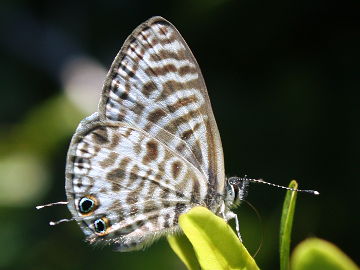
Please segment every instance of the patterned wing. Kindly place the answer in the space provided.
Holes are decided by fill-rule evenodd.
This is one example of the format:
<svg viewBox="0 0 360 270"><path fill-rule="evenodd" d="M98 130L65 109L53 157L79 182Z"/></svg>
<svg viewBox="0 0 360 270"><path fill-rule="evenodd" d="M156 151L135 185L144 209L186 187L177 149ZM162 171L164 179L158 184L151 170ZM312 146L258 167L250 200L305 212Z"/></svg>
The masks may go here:
<svg viewBox="0 0 360 270"><path fill-rule="evenodd" d="M140 249L162 235L178 229L177 223L179 214L187 211L195 205L204 204L200 201L207 193L206 179L192 164L162 142L145 132L125 123L110 121L105 122L98 119L98 114L97 113L82 121L72 141L68 155L66 174L66 189L68 200L68 206L75 220L77 221L91 243L106 243L114 245L121 251L127 251Z"/></svg>
<svg viewBox="0 0 360 270"><path fill-rule="evenodd" d="M173 25L161 17L154 17L139 26L127 39L112 65L104 85L103 94L99 109L101 119L124 122L145 131L192 164L208 179L208 192L207 196L209 203L216 193L223 194L225 180L222 148L219 134L204 81L199 67L193 55L183 38Z"/></svg>

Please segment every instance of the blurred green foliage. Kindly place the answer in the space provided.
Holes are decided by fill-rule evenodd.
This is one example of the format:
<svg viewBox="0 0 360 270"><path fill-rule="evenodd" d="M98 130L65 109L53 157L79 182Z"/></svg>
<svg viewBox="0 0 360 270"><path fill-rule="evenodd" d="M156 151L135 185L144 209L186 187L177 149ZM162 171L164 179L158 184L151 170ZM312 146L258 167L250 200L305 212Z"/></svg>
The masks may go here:
<svg viewBox="0 0 360 270"><path fill-rule="evenodd" d="M331 243L321 239L315 238L309 238L299 244L296 248L292 257L292 269L297 270L311 270L315 269L332 270L357 270L360 268L337 247Z"/></svg>
<svg viewBox="0 0 360 270"><path fill-rule="evenodd" d="M302 187L321 190L321 197L299 194L292 238L293 246L311 234L326 239L340 247L351 257L358 261L356 238L359 220L353 218L354 208L358 205L359 175L358 157L359 141L359 49L360 45L358 11L347 2L337 3L318 1L288 2L282 1L269 2L224 0L220 1L104 1L100 2L68 1L57 2L20 0L0 2L0 106L0 243L0 269L92 269L96 268L151 269L185 269L163 238L145 251L126 253L115 253L109 248L92 247L83 242L83 234L75 223L68 223L49 228L48 221L71 216L65 207L58 206L40 211L35 211L35 205L65 200L64 181L65 158L70 139L79 121L88 113L75 105L67 89L64 77L67 63L79 56L98 60L107 69L129 33L140 23L154 15L160 15L171 21L184 36L202 68L223 142L227 175L246 175L258 177L283 185L290 178L298 179ZM251 184L247 200L257 207L264 224L259 224L254 213L245 204L237 210L244 243L251 255L258 246L262 229L265 236L262 248L256 259L257 264L263 269L278 269L278 223L281 213L282 191ZM101 91L99 87L97 100Z"/></svg>

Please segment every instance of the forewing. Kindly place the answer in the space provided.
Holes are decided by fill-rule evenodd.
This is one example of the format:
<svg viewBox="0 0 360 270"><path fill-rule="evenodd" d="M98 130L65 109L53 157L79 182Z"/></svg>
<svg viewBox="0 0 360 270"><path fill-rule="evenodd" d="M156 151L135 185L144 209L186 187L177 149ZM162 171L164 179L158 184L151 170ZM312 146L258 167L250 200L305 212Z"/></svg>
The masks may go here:
<svg viewBox="0 0 360 270"><path fill-rule="evenodd" d="M179 214L188 210L195 205L201 204L201 198L205 197L207 191L206 180L194 166L163 143L145 132L124 123L98 121L96 113L90 118L83 120L73 138L68 155L66 175L66 190L69 203L68 206L73 216L87 236L90 242L103 242L116 245L119 250L124 251L139 249L161 235L177 229L177 221ZM96 203L94 209L88 213L81 214L79 203L83 197L91 197ZM95 231L94 222L100 218L106 218L108 222L108 227L105 234L100 234Z"/></svg>
<svg viewBox="0 0 360 270"><path fill-rule="evenodd" d="M151 136L165 144L168 148L182 156L200 170L208 181L209 197L212 197L214 192L223 193L224 187L224 176L223 153L219 134L204 81L199 67L192 53L183 38L173 25L161 17L154 17L139 26L127 39L114 61L105 82L101 101L99 106L100 118L105 119L124 122L147 132Z"/></svg>

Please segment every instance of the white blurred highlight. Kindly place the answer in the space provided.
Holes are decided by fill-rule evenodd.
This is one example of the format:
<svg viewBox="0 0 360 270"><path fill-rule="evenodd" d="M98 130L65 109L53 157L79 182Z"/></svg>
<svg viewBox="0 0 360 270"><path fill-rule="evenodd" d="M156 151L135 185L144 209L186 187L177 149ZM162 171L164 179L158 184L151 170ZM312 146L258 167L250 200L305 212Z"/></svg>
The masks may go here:
<svg viewBox="0 0 360 270"><path fill-rule="evenodd" d="M14 153L0 159L0 206L18 207L27 206L40 198L48 190L48 181L49 173L43 161L35 156L30 154L22 153Z"/></svg>
<svg viewBox="0 0 360 270"><path fill-rule="evenodd" d="M97 110L97 106L99 101L103 85L107 72L103 66L94 60L86 57L78 57L70 59L64 66L61 78L66 96L82 111L86 114L91 114Z"/></svg>

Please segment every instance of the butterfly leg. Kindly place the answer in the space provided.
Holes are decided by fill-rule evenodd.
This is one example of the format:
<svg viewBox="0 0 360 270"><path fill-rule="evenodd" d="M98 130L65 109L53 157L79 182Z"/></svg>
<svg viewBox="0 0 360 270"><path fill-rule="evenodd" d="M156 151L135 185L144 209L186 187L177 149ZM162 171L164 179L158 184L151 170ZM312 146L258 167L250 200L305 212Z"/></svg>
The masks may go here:
<svg viewBox="0 0 360 270"><path fill-rule="evenodd" d="M242 238L240 232L238 216L233 212L228 212L227 215L227 220L233 219L234 217L235 221L236 231L239 239L242 243Z"/></svg>
<svg viewBox="0 0 360 270"><path fill-rule="evenodd" d="M242 238L240 233L239 224L238 216L235 214L235 215L234 219L235 217L236 228L237 234L240 241L242 242Z"/></svg>

